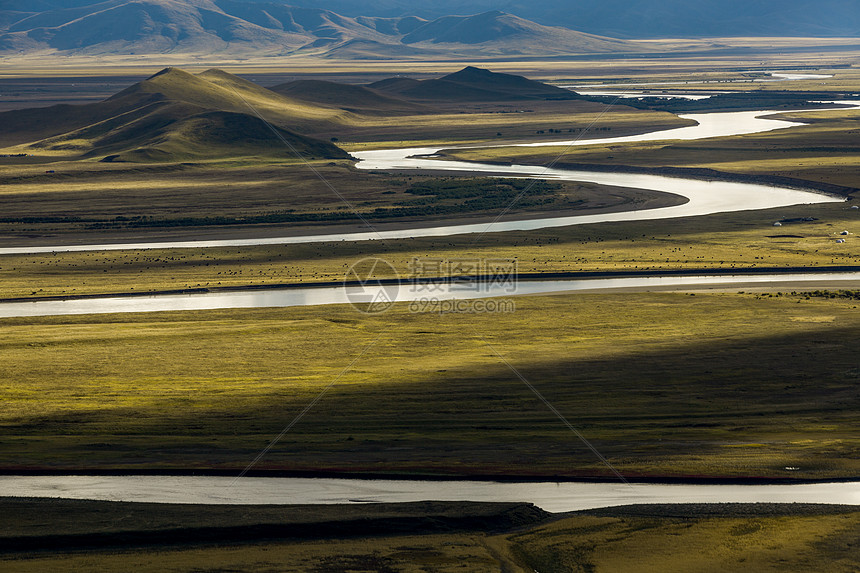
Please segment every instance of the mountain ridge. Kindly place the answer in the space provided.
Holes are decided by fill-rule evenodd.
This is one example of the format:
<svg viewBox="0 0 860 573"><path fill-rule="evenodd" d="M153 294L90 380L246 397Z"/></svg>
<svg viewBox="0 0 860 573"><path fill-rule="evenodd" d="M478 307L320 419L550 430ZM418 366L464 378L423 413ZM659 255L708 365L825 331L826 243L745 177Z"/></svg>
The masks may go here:
<svg viewBox="0 0 860 573"><path fill-rule="evenodd" d="M539 3L522 0L494 0L493 8L547 26L561 26L587 33L616 38L681 38L767 36L860 37L860 13L855 0L819 0L813 7L805 0L664 0L604 0L598 3L584 0L547 0ZM259 2L248 1L239 3L272 6L257 10L260 23L279 21L276 16L265 15L289 5L295 9L326 10L354 20L359 24L386 34L410 34L418 25L456 14L480 14L488 11L488 4L483 0L441 0L417 5L410 0L294 0L266 0ZM3 0L0 16L0 31L24 17L40 13L95 5L99 0Z"/></svg>
<svg viewBox="0 0 860 573"><path fill-rule="evenodd" d="M446 16L430 20L412 16L389 18L359 16L350 18L325 9L295 7L275 2L255 2L251 0L105 0L101 2L40 12L21 12L5 11L0 19L0 53L54 52L79 55L185 53L218 53L268 55L298 55L369 57L453 55L552 54L623 52L643 51L641 47L626 41L586 34L565 28L538 24L500 11L491 11L465 16Z"/></svg>
<svg viewBox="0 0 860 573"><path fill-rule="evenodd" d="M493 0L493 8L545 25L562 26L593 34L619 38L680 38L768 36L831 37L860 37L860 13L856 0L818 0L814 5L805 0L650 0L546 0L539 2L524 0ZM349 16L401 17L408 14L432 20L447 15L487 11L488 3L483 0L438 0L418 5L412 0L325 0L325 8ZM288 3L299 6L319 6L319 0L284 0Z"/></svg>

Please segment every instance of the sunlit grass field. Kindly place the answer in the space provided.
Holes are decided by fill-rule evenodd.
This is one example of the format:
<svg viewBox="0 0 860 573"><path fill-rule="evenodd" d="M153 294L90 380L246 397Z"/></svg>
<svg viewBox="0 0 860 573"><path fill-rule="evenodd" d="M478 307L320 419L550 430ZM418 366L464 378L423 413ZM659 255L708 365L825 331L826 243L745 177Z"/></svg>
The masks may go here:
<svg viewBox="0 0 860 573"><path fill-rule="evenodd" d="M707 506L696 508L664 506L658 509L621 508L604 512L612 516L586 515L569 518L505 538L514 554L534 570L544 572L593 571L632 572L697 571L774 571L797 570L839 572L855 571L859 564L854 541L860 529L857 513L806 515L779 515L780 509L772 514L764 506L748 508L739 515L731 515L732 509L721 510L722 516L709 515Z"/></svg>
<svg viewBox="0 0 860 573"><path fill-rule="evenodd" d="M214 469L241 470L325 387L329 392L260 463L258 469L376 472L411 474L602 476L612 474L526 387L500 356L529 380L625 475L805 478L844 477L857 475L857 362L854 350L859 330L858 300L741 294L628 293L624 294L517 297L516 312L493 314L414 313L401 303L383 315L364 315L347 306L4 319L0 336L4 439L0 443L4 469Z"/></svg>

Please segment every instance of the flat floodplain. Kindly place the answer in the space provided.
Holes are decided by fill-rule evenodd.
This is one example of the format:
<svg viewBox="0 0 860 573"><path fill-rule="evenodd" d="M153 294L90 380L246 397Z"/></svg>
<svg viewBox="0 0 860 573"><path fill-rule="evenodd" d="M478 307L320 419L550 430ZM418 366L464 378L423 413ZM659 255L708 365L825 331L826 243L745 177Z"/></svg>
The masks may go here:
<svg viewBox="0 0 860 573"><path fill-rule="evenodd" d="M421 475L607 476L609 470L534 396L496 354L494 349L538 388L626 476L821 478L851 477L857 474L856 392L857 299L800 295L710 294L700 292L518 297L515 313L475 315L413 313L403 304L380 316L364 316L349 306L11 319L2 320L4 423L9 429L1 446L7 470L44 468L54 470L241 469L332 380L338 380L318 406L269 452L257 469L330 472L341 471ZM361 353L361 364L338 379L338 374Z"/></svg>

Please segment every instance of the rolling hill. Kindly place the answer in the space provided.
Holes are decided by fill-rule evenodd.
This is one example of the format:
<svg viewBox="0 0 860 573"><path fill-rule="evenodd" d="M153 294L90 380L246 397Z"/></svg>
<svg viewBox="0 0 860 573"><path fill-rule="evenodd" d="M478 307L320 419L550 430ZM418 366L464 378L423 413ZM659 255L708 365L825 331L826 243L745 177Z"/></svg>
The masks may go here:
<svg viewBox="0 0 860 573"><path fill-rule="evenodd" d="M349 111L365 114L378 115L390 115L429 112L425 106L386 94L379 90L364 86L344 84L320 80L297 80L268 88L277 93L302 101L319 105L328 105Z"/></svg>
<svg viewBox="0 0 860 573"><path fill-rule="evenodd" d="M525 55L534 54L550 55L607 52L640 52L644 48L629 42L585 34L565 28L541 25L503 12L491 11L469 16L447 16L430 20L409 16L388 18L368 17L348 17L323 9L294 7L275 2L256 2L249 0L108 0L100 2L36 2L32 4L11 0L8 7L0 12L0 53L53 53L81 55L186 53L191 54L252 54L256 56L298 54L338 57L380 58L388 57Z"/></svg>
<svg viewBox="0 0 860 573"><path fill-rule="evenodd" d="M577 95L570 91L515 75L494 72L470 66L438 79L416 80L408 78L390 78L373 83L368 87L377 91L396 95L401 98L417 101L504 101L538 99L577 99Z"/></svg>
<svg viewBox="0 0 860 573"><path fill-rule="evenodd" d="M521 77L470 66L436 79L423 80L395 77L366 86L315 80L293 81L268 88L215 68L195 75L176 68L167 68L96 104L51 106L0 113L0 146L5 152L115 161L173 161L234 156L300 154L306 158L349 158L348 154L328 141L356 135L402 138L402 129L416 123L428 127L427 115L459 113L463 104L527 101L557 105L556 100L583 99L573 92Z"/></svg>
<svg viewBox="0 0 860 573"><path fill-rule="evenodd" d="M324 123L337 117L336 112L298 102L226 73L213 69L197 76L174 68L168 68L100 103L80 106L61 106L0 113L0 125L4 125L0 138L0 145L8 146L17 145L32 153L46 153L121 161L170 161L243 155L266 155L293 156L290 146L306 158L349 158L348 154L332 144L302 135L288 128L295 124ZM256 116L259 110L263 110L272 127Z"/></svg>

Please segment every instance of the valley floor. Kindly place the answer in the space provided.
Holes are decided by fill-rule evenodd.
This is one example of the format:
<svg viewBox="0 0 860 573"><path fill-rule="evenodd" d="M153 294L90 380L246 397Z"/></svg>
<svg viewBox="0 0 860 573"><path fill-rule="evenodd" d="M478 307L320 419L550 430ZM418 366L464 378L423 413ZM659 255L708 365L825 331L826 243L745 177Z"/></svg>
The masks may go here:
<svg viewBox="0 0 860 573"><path fill-rule="evenodd" d="M468 314L416 313L401 303L382 315L361 314L346 306L0 319L1 470L14 471L242 471L308 404L316 405L259 460L258 470L367 474L609 477L611 470L522 383L527 379L623 476L658 478L856 479L860 471L858 335L858 291L833 288L794 292L770 289L741 292L654 292L515 297L516 313ZM7 498L0 500L0 568L11 571L165 570L594 571L857 570L858 512L853 508L764 505L630 507L552 516L524 505L431 504L390 507L191 509ZM851 201L651 222L595 224L537 231L371 242L0 256L0 299L338 281L357 258L381 257L403 276L415 260L515 259L519 273L857 265L859 163L856 112L796 113L811 125L774 133L685 143L585 147L575 150L501 148L448 152L463 159L650 169L690 169L835 187ZM249 235L355 228L338 196L292 157L260 155L138 163L104 163L57 149L42 157L0 157L0 246ZM583 107L572 120L555 101L532 115L473 109L422 117L419 131L401 117L378 122L314 134L352 150L415 143L537 140L539 131L580 129L597 119L615 135L684 124L670 114ZM355 172L346 158L310 162L326 181L364 213L429 205L419 187L456 183L436 205L447 212L410 212L381 224L404 225L446 218L486 220L499 206L468 204L472 178ZM559 84L694 80L683 89L734 89L744 60L693 56L649 61L507 62L500 70L530 69ZM667 205L663 195L585 185L551 187L515 215ZM850 66L857 51L766 53L756 69L779 65L821 69L833 78L760 85L765 89L857 90L860 74ZM356 80L356 68L330 61L325 68ZM416 65L420 72L450 71L448 62ZM486 181L495 194L518 193L496 180ZM389 74L392 64L376 61L372 74ZM181 545L164 539L166 532L189 536ZM262 66L252 73L284 73ZM141 69L112 70L130 77Z"/></svg>

